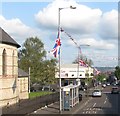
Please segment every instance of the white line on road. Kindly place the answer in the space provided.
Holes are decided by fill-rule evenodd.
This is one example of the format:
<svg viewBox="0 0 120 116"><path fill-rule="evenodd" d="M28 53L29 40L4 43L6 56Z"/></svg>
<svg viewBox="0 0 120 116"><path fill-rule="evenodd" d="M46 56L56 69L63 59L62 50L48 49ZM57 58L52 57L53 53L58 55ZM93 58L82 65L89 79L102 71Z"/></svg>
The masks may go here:
<svg viewBox="0 0 120 116"><path fill-rule="evenodd" d="M86 102L86 104L84 104L74 112L71 114L75 114L81 109L91 100L93 99L91 98L89 98Z"/></svg>
<svg viewBox="0 0 120 116"><path fill-rule="evenodd" d="M85 113L84 111L83 114Z"/></svg>
<svg viewBox="0 0 120 116"><path fill-rule="evenodd" d="M104 105L106 102L107 101L104 101Z"/></svg>
<svg viewBox="0 0 120 116"><path fill-rule="evenodd" d="M95 104L94 102L93 107L95 107L96 103Z"/></svg>

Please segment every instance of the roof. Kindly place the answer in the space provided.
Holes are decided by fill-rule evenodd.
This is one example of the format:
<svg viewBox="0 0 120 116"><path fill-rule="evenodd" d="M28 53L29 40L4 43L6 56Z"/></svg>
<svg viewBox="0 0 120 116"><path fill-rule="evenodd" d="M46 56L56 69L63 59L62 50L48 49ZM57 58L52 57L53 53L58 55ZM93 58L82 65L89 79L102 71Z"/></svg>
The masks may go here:
<svg viewBox="0 0 120 116"><path fill-rule="evenodd" d="M29 74L22 70L23 69L18 68L18 77L28 77L29 75Z"/></svg>
<svg viewBox="0 0 120 116"><path fill-rule="evenodd" d="M61 68L78 68L78 64L61 64ZM79 64L79 68L87 68L89 67L80 66Z"/></svg>
<svg viewBox="0 0 120 116"><path fill-rule="evenodd" d="M9 45L16 46L18 49L20 46L11 36L10 38L10 34L9 36L0 26L0 43L8 44Z"/></svg>
<svg viewBox="0 0 120 116"><path fill-rule="evenodd" d="M67 88L71 89L74 88L79 87L79 85L75 85L71 84L69 85L61 87L63 88Z"/></svg>

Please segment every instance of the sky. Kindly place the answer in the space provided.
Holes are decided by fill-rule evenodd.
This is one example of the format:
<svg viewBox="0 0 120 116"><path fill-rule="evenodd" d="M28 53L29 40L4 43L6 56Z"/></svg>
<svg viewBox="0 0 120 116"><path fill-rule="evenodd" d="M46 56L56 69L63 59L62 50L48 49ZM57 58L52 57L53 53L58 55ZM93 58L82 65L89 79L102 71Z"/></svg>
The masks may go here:
<svg viewBox="0 0 120 116"><path fill-rule="evenodd" d="M0 5L1 6L0 13L0 26L12 37L22 46L26 39L26 38L33 37L37 36L44 44L45 49L47 52L47 59L54 58L52 54L47 51L51 51L55 43L57 37L58 19L58 8L65 8L60 11L60 22L61 26L66 32L72 36L72 37L77 43L81 48L82 52L87 58L92 60L95 66L105 67L109 67L118 65L118 2L114 1L108 2L110 1L86 1L82 2L82 0L48 0L44 1L40 0L32 1L34 0L19 1L13 0L10 2L6 0L3 0ZM61 47L61 64L69 64L73 62L78 56L78 49L68 36L63 32L60 35L62 44ZM72 5L76 7L76 9L71 9L68 7ZM91 46L83 46L87 44Z"/></svg>

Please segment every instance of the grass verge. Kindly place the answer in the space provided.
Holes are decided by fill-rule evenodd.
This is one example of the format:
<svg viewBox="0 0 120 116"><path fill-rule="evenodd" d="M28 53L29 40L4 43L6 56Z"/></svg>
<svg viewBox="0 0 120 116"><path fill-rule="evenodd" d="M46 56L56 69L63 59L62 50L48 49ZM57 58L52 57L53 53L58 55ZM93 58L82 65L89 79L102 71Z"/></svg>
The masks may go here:
<svg viewBox="0 0 120 116"><path fill-rule="evenodd" d="M50 94L54 93L53 92L47 91L40 91L38 92L33 92L29 93L29 98L32 99L37 97L44 96Z"/></svg>

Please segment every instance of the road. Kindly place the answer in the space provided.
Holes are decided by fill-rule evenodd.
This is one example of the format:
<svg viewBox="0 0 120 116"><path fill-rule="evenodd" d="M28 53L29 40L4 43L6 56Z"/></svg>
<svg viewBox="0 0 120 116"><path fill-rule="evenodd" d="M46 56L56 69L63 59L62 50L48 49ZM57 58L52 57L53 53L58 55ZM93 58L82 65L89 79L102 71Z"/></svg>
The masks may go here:
<svg viewBox="0 0 120 116"><path fill-rule="evenodd" d="M86 102L83 108L79 110L80 109L76 110L77 111L73 114L120 114L120 94L111 94L111 86L108 86L102 90L102 97L91 97L88 102Z"/></svg>
<svg viewBox="0 0 120 116"><path fill-rule="evenodd" d="M120 94L111 94L111 88L112 88L111 86L107 86L107 87L103 89L99 86L100 89L102 89L102 96L100 97L94 97L90 96L91 92L92 94L93 89L92 89L89 91L89 96L84 98L77 106L73 108L69 111L63 111L62 113L64 114L68 114L72 115L77 114L89 114L87 115L92 114L120 114ZM59 114L59 103L57 102L53 104L52 104L47 107L44 107L37 110L30 114ZM85 92L84 94L86 94Z"/></svg>

